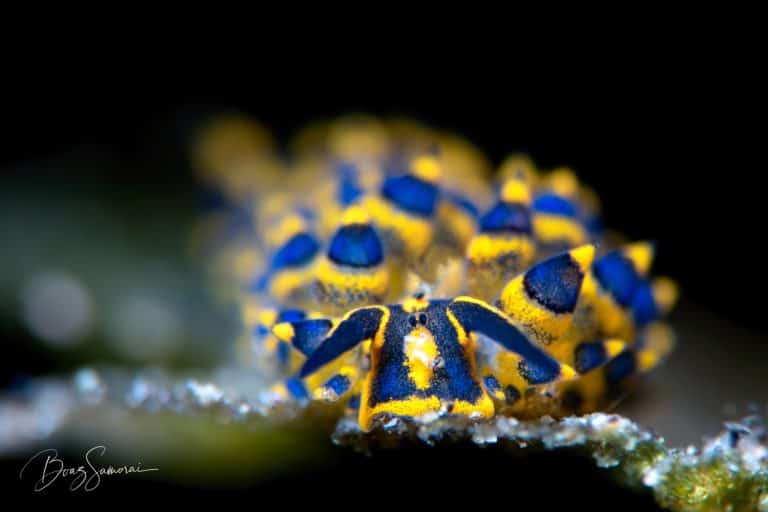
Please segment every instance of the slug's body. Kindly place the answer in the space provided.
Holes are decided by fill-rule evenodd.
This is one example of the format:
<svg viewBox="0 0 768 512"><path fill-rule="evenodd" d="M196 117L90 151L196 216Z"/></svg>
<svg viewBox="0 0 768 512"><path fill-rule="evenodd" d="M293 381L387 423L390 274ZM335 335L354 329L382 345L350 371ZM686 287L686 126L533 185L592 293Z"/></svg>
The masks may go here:
<svg viewBox="0 0 768 512"><path fill-rule="evenodd" d="M428 419L451 413L482 421L498 414L530 416L578 413L599 409L628 390L635 376L654 368L673 347L673 333L661 320L676 301L676 287L669 279L648 277L654 250L650 243L617 244L603 239L597 197L566 168L541 174L530 159L511 156L501 167L494 200L494 184L483 156L462 140L412 125L359 118L333 123L319 132L308 132L297 139L294 169L261 177L247 188L261 190L244 200L241 194L231 194L232 210L252 212L253 220L235 240L258 240L247 246L249 261L262 262L246 280L234 268L227 284L240 279L246 334L240 358L276 380L270 399L343 403L366 431L388 417ZM237 180L244 180L243 162L254 162L254 148L242 150L245 143L218 143L217 147L240 148L245 154L224 159L206 158L207 180L227 175L225 167L238 161ZM221 192L227 194L235 179L222 179ZM238 251L223 243L221 254ZM267 172L257 165L252 172Z"/></svg>

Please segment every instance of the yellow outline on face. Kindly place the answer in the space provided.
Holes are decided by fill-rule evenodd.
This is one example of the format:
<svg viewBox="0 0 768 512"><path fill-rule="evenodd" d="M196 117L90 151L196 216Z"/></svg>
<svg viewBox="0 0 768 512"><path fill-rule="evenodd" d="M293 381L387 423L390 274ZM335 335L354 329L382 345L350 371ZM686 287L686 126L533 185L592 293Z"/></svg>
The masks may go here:
<svg viewBox="0 0 768 512"><path fill-rule="evenodd" d="M415 397L403 400L394 400L378 404L372 408L368 406L373 378L375 374L378 363L379 352L384 342L384 336L390 316L388 309L386 315L382 319L371 349L371 360L372 370L368 372L362 388L360 409L358 416L359 426L365 431L369 431L372 427L374 418L378 415L386 413L399 416L416 418L426 414L440 412L444 406L454 414L459 414L477 418L489 418L493 416L495 411L493 402L478 381L481 394L476 403L472 403L462 400L454 400L449 407L434 396L421 398ZM456 331L460 342L467 352L473 375L476 375L472 340L467 337L464 329L460 328ZM424 309L429 302L425 299L418 299L412 298L409 307L410 311L418 311ZM448 311L449 318L454 328L459 324Z"/></svg>

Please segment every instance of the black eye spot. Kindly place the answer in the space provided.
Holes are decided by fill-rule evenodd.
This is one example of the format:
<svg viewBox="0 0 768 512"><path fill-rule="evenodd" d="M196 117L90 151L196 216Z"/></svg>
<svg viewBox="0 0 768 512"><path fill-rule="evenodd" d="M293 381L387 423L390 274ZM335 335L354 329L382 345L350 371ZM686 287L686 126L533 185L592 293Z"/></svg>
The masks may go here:
<svg viewBox="0 0 768 512"><path fill-rule="evenodd" d="M426 325L427 321L427 318L425 314L423 313L421 313L418 319L420 324L421 323L422 325Z"/></svg>
<svg viewBox="0 0 768 512"><path fill-rule="evenodd" d="M414 315L411 315L408 317L408 321L411 326L414 327L417 325L417 320L415 316Z"/></svg>
<svg viewBox="0 0 768 512"><path fill-rule="evenodd" d="M415 299L420 300L424 298L424 292L415 292L413 296Z"/></svg>

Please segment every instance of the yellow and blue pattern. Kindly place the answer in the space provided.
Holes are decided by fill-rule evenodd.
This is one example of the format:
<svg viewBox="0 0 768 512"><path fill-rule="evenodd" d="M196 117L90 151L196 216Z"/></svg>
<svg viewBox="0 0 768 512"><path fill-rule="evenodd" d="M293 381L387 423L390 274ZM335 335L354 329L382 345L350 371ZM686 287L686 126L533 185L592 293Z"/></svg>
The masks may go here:
<svg viewBox="0 0 768 512"><path fill-rule="evenodd" d="M210 262L219 296L240 302L244 329L237 353L242 364L274 381L268 393L273 401L322 402L355 414L361 428L367 431L395 418L425 421L445 415L461 415L480 422L500 413L525 417L589 412L607 406L630 390L639 375L654 369L674 348L674 333L663 320L677 302L678 288L670 278L650 276L655 245L644 241L617 245L603 234L600 200L568 167L542 170L526 155L510 155L493 175L484 154L462 138L405 120L380 120L367 116L353 116L309 127L294 139L290 159L278 154L267 131L241 116L218 119L202 132L192 156L209 196L216 199L216 210L206 216L194 244Z"/></svg>

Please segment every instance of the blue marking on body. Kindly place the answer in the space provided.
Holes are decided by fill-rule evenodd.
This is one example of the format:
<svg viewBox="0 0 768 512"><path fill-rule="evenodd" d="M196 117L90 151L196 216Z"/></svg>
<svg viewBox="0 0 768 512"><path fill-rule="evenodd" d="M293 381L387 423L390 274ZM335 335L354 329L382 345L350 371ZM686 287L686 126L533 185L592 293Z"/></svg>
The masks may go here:
<svg viewBox="0 0 768 512"><path fill-rule="evenodd" d="M289 365L290 361L291 346L289 344L282 341L279 341L277 345L277 358L280 368L286 369Z"/></svg>
<svg viewBox="0 0 768 512"><path fill-rule="evenodd" d="M346 207L356 202L363 194L363 189L357 185L357 184L352 178L344 178L339 185L338 194L338 200L341 206Z"/></svg>
<svg viewBox="0 0 768 512"><path fill-rule="evenodd" d="M489 211L482 216L480 220L480 230L484 232L507 232L527 234L530 235L532 230L530 211L525 205L514 203L499 202Z"/></svg>
<svg viewBox="0 0 768 512"><path fill-rule="evenodd" d="M332 322L328 319L309 319L301 321L295 322L291 324L294 331L294 335L291 341L292 345L305 355L309 356L322 342L332 327Z"/></svg>
<svg viewBox="0 0 768 512"><path fill-rule="evenodd" d="M483 380L484 385L486 389L490 393L494 393L500 390L501 386L500 384L494 375L486 375Z"/></svg>
<svg viewBox="0 0 768 512"><path fill-rule="evenodd" d="M320 243L315 237L307 233L300 233L295 235L276 251L272 259L271 269L274 271L290 267L298 267L310 263L320 249Z"/></svg>
<svg viewBox="0 0 768 512"><path fill-rule="evenodd" d="M577 263L572 259L567 252L548 259L534 266L525 273L523 282L527 295L552 312L560 314L573 312L577 303L582 282L584 277Z"/></svg>
<svg viewBox="0 0 768 512"><path fill-rule="evenodd" d="M294 377L290 377L283 382L287 390L293 398L300 400L305 400L309 398L309 395L306 387L302 381L298 378Z"/></svg>
<svg viewBox="0 0 768 512"><path fill-rule="evenodd" d="M253 329L253 333L254 337L258 338L262 338L268 334L270 333L270 328L262 324L257 324Z"/></svg>
<svg viewBox="0 0 768 512"><path fill-rule="evenodd" d="M340 227L332 239L328 253L329 259L335 263L358 268L365 268L379 265L383 260L383 249L380 239L373 226L366 224L351 224Z"/></svg>
<svg viewBox="0 0 768 512"><path fill-rule="evenodd" d="M351 384L349 378L345 376L340 374L336 374L327 381L326 380L325 384L322 386L331 390L338 396L340 396L346 392L349 388Z"/></svg>
<svg viewBox="0 0 768 512"><path fill-rule="evenodd" d="M452 203L471 215L475 219L479 216L479 212L476 206L467 198L459 194L452 192L446 193L446 198Z"/></svg>
<svg viewBox="0 0 768 512"><path fill-rule="evenodd" d="M534 385L548 383L556 379L559 374L559 366L556 374L551 368L546 366L531 364L529 360L521 360L518 364L518 372L528 383Z"/></svg>
<svg viewBox="0 0 768 512"><path fill-rule="evenodd" d="M636 288L635 292L632 299L631 307L634 320L637 327L642 327L656 320L660 316L658 308L653 295L653 291L651 283L647 281L641 281Z"/></svg>
<svg viewBox="0 0 768 512"><path fill-rule="evenodd" d="M416 215L426 217L432 216L434 211L438 195L438 189L434 184L424 181L412 175L403 175L405 176L390 177L385 180L382 186L382 195L403 210Z"/></svg>
<svg viewBox="0 0 768 512"><path fill-rule="evenodd" d="M257 294L265 292L268 285L271 279L269 272L265 272L250 280L246 287L246 290L251 293L255 293Z"/></svg>
<svg viewBox="0 0 768 512"><path fill-rule="evenodd" d="M636 363L635 354L628 350L623 352L606 364L605 369L605 374L606 380L609 385L614 385L619 383L636 371Z"/></svg>
<svg viewBox="0 0 768 512"><path fill-rule="evenodd" d="M295 322L306 319L306 313L304 310L294 309L286 309L280 311L278 315L277 319L275 323L288 322Z"/></svg>
<svg viewBox="0 0 768 512"><path fill-rule="evenodd" d="M551 193L544 193L536 197L533 202L533 210L538 213L551 214L571 218L576 218L578 214L577 206L564 197Z"/></svg>
<svg viewBox="0 0 768 512"><path fill-rule="evenodd" d="M607 355L604 346L602 342L590 342L579 344L574 351L575 369L580 373L585 373L601 365L605 362Z"/></svg>
<svg viewBox="0 0 768 512"><path fill-rule="evenodd" d="M349 399L347 403L347 407L350 409L354 410L358 410L360 406L361 399L360 394L353 394Z"/></svg>
<svg viewBox="0 0 768 512"><path fill-rule="evenodd" d="M356 165L348 162L344 162L337 165L336 170L339 177L339 183L337 191L337 200L341 206L346 207L356 202L362 196L364 191L359 185L357 177L358 175L358 169Z"/></svg>
<svg viewBox="0 0 768 512"><path fill-rule="evenodd" d="M472 302L461 300L451 302L449 308L463 328L469 332L478 332L487 336L509 350L518 354L526 361L526 366L524 376L530 383L535 384L553 381L560 375L560 364L548 354L530 341L507 319L488 307Z"/></svg>
<svg viewBox="0 0 768 512"><path fill-rule="evenodd" d="M609 253L596 260L593 265L593 272L600 285L611 294L618 304L624 307L629 307L636 288L640 280L640 277L631 261L622 255L620 251L616 250Z"/></svg>

